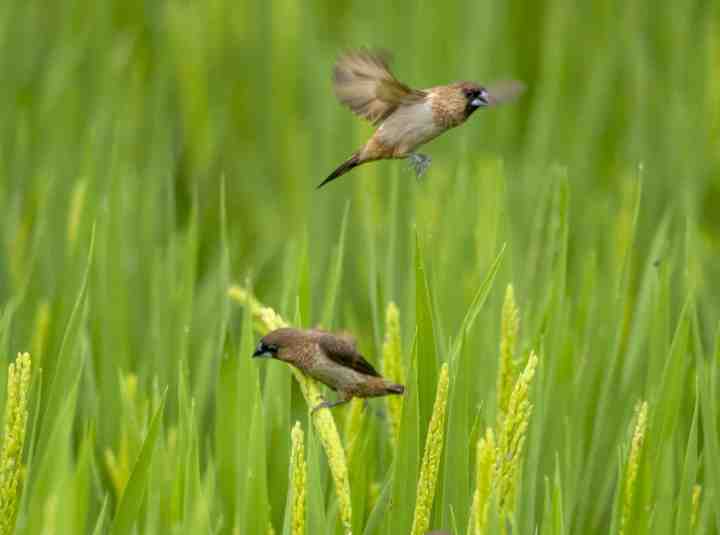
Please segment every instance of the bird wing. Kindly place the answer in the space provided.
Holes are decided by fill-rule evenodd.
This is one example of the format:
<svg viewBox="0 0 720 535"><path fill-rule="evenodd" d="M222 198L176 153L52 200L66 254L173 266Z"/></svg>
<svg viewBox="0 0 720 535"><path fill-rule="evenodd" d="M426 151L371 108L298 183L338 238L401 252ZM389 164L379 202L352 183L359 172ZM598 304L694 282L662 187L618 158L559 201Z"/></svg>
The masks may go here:
<svg viewBox="0 0 720 535"><path fill-rule="evenodd" d="M353 344L345 338L336 336L331 334L321 334L317 340L319 347L323 350L327 357L339 364L353 369L364 374L379 377L380 375L374 368L357 350Z"/></svg>
<svg viewBox="0 0 720 535"><path fill-rule="evenodd" d="M495 106L510 101L514 100L524 92L526 88L524 83L516 80L506 80L502 81L497 81L485 87L488 94L488 102L490 106Z"/></svg>
<svg viewBox="0 0 720 535"><path fill-rule="evenodd" d="M396 79L389 68L390 54L386 51L361 49L346 53L339 58L334 67L334 85L335 93L339 101L354 113L370 121L375 124L379 124L395 111L401 105L419 101L425 99L426 93L422 91L412 89Z"/></svg>
<svg viewBox="0 0 720 535"><path fill-rule="evenodd" d="M357 349L357 341L355 337L349 332L343 331L332 333L330 331L324 330L319 326L314 328L310 329L311 332L319 336L327 335L342 339L353 349Z"/></svg>

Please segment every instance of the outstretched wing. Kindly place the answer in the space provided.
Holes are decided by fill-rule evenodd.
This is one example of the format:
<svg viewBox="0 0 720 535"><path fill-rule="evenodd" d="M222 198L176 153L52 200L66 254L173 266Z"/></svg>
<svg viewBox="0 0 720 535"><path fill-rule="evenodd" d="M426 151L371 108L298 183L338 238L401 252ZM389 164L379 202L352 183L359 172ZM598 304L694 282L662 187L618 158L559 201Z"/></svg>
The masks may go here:
<svg viewBox="0 0 720 535"><path fill-rule="evenodd" d="M334 85L335 93L339 101L354 113L376 124L380 123L395 111L399 105L420 101L427 95L422 91L414 90L397 80L389 69L390 55L385 51L373 51L365 49L360 49L345 54L340 57L334 66Z"/></svg>
<svg viewBox="0 0 720 535"><path fill-rule="evenodd" d="M323 334L318 337L317 343L327 356L327 357L341 365L349 367L363 374L379 377L380 375L368 361L358 352L353 344L345 338L336 336L331 334Z"/></svg>
<svg viewBox="0 0 720 535"><path fill-rule="evenodd" d="M488 85L485 88L488 93L488 103L490 106L494 106L514 100L518 97L525 91L526 87L524 83L516 80L507 80L503 81L498 81Z"/></svg>

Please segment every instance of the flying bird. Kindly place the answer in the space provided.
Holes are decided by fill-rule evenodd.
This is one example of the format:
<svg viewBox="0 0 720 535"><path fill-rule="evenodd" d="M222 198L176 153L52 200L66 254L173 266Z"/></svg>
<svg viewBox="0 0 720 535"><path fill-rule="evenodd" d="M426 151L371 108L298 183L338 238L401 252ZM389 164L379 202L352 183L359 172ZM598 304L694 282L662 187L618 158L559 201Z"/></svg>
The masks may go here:
<svg viewBox="0 0 720 535"><path fill-rule="evenodd" d="M348 402L354 397L365 398L404 393L404 387L384 379L364 357L358 352L354 339L347 335L337 335L317 329L303 330L292 328L280 328L264 336L257 345L253 357L268 357L289 363L307 375L323 383L339 393L339 399L333 402L325 401L313 408L313 412L324 407L329 408Z"/></svg>
<svg viewBox="0 0 720 535"><path fill-rule="evenodd" d="M343 54L337 61L334 68L334 90L339 101L357 115L368 120L378 127L366 144L335 169L318 187L319 188L364 163L385 159L409 159L418 177L422 175L430 164L431 158L415 151L421 146L450 129L461 125L479 108L490 107L512 100L521 94L526 87L520 81L503 81L484 86L475 82L465 81L420 90L411 88L395 78L390 69L390 57L389 52L361 49Z"/></svg>

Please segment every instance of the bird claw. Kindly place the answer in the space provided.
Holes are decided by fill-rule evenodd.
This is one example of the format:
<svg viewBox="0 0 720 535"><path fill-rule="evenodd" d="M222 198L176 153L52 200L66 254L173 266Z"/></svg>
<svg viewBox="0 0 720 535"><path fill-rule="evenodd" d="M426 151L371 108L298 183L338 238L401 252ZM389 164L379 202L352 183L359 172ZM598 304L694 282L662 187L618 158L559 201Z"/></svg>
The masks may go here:
<svg viewBox="0 0 720 535"><path fill-rule="evenodd" d="M419 179L424 175L431 163L432 158L426 155L413 153L409 156L410 166L412 170L414 170L417 179Z"/></svg>
<svg viewBox="0 0 720 535"><path fill-rule="evenodd" d="M325 400L320 403L311 409L311 414L313 414L317 411L323 408L327 408L330 409L337 406L348 402L350 399L339 399L339 400L332 402Z"/></svg>
<svg viewBox="0 0 720 535"><path fill-rule="evenodd" d="M311 414L315 413L319 410L323 408L329 408L329 402L326 400L317 405L311 409Z"/></svg>

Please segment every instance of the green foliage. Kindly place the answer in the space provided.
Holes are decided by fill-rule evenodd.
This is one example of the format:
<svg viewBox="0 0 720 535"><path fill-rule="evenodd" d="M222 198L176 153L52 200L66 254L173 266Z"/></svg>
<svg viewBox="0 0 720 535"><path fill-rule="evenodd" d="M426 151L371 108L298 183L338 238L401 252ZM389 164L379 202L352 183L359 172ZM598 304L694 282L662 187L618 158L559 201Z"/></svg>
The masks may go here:
<svg viewBox="0 0 720 535"><path fill-rule="evenodd" d="M0 1L0 356L0 399L6 399L8 366L18 352L31 352L33 365L24 446L13 453L20 494L13 494L17 533L281 533L292 525L291 428L298 420L305 435L305 533L335 535L347 529L350 508L353 534L410 534L440 369L449 366L443 445L425 514L431 529L472 529L478 441L503 418L498 413L532 349L541 357L526 401L531 405L511 515L490 491L482 523L486 533L609 533L716 533L720 525L720 285L720 10L714 2L605 2L460 0L454 3L241 1L54 2ZM394 50L396 75L414 87L426 87L460 78L487 81L512 76L526 81L529 91L515 104L476 113L467 124L439 138L422 150L434 158L426 177L417 182L401 162L369 163L319 191L314 187L372 131L336 103L329 80L337 52L361 44ZM388 303L396 303L399 322L393 329L393 368L402 372L406 393L390 426L382 399L331 411L338 429L346 429L350 498L339 490L301 390L286 365L251 361L258 320L227 296L232 283L248 289L271 312L291 323L351 331L364 354L380 369ZM508 314L505 365L498 355L505 288L512 285L518 315ZM648 402L642 442L634 441L636 405ZM498 367L507 377L498 393Z"/></svg>

